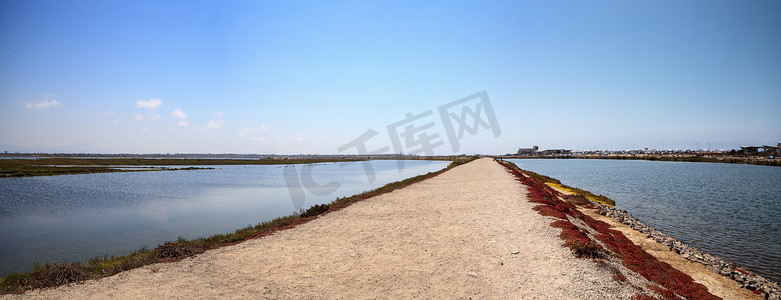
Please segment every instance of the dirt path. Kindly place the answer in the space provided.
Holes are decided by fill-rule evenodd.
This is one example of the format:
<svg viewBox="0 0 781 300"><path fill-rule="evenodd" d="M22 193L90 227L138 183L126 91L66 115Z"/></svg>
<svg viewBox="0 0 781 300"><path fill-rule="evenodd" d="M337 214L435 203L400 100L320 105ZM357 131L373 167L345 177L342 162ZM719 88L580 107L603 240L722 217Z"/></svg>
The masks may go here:
<svg viewBox="0 0 781 300"><path fill-rule="evenodd" d="M458 167L432 179L355 204L343 210L325 215L316 220L277 234L237 245L214 250L175 263L151 265L99 280L47 290L29 292L22 297L39 298L100 299L111 298L291 298L471 298L578 299L625 299L634 295L634 290L614 282L611 273L588 260L574 258L558 237L559 230L549 227L550 219L537 214L525 197L525 190L503 167L489 159L482 159Z"/></svg>

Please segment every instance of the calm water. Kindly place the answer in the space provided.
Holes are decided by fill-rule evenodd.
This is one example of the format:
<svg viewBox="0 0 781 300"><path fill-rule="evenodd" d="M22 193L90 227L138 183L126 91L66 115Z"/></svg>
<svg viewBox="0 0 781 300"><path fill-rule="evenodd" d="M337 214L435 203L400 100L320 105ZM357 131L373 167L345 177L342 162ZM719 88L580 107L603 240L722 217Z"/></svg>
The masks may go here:
<svg viewBox="0 0 781 300"><path fill-rule="evenodd" d="M616 206L627 211L645 223L692 246L737 264L777 282L781 281L781 168L777 167L731 164L675 162L660 162L633 160L529 159L511 160L522 168L559 179L562 183L608 196L616 201Z"/></svg>
<svg viewBox="0 0 781 300"><path fill-rule="evenodd" d="M307 166L315 183L321 186L335 181L340 185L333 191L327 188L297 189L306 198L294 202L283 174L301 174L305 165L271 166L207 166L218 168L211 170L198 170L112 173L16 178L0 178L0 275L31 269L33 262L47 263L65 261L82 261L96 256L109 255L121 255L144 246L151 248L180 236L194 238L227 232L295 212L297 204L307 207L376 188L385 184L444 168L450 162L436 161L404 161L400 172L396 161L371 161L377 179L371 184L361 162L345 163L326 163ZM307 182L292 176L293 182Z"/></svg>

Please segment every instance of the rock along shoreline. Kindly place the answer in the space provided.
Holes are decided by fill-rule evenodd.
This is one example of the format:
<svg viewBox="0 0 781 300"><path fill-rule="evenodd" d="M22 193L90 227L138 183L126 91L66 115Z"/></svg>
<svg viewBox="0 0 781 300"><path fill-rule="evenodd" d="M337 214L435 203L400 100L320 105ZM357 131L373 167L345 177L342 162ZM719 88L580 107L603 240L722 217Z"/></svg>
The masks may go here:
<svg viewBox="0 0 781 300"><path fill-rule="evenodd" d="M672 251L679 254L684 258L692 262L701 263L708 269L716 273L730 278L741 284L742 287L754 291L759 291L764 293L766 299L781 300L781 292L778 283L769 280L752 272L743 270L733 263L727 261L689 246L653 228L642 222L627 212L623 210L592 201L601 215L615 219L631 228L644 234L648 237L661 244L666 246Z"/></svg>

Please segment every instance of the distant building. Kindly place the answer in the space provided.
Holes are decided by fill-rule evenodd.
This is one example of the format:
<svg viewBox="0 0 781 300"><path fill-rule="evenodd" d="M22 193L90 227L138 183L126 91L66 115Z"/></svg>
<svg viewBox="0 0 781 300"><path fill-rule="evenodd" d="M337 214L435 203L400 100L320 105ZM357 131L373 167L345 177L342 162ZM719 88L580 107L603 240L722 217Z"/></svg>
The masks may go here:
<svg viewBox="0 0 781 300"><path fill-rule="evenodd" d="M759 149L763 147L760 146L741 146L741 150L740 151L744 153L755 153L759 152Z"/></svg>
<svg viewBox="0 0 781 300"><path fill-rule="evenodd" d="M571 154L572 150L560 149L553 149L539 150L539 146L534 146L531 148L518 148L517 155L527 156L544 155L567 155Z"/></svg>
<svg viewBox="0 0 781 300"><path fill-rule="evenodd" d="M781 143L777 143L777 145L775 146L771 146L765 145L761 147L765 149L763 150L768 150L773 151L773 155L776 156L781 156Z"/></svg>
<svg viewBox="0 0 781 300"><path fill-rule="evenodd" d="M534 146L531 148L519 148L517 152L518 155L534 155L539 149L539 147L538 146Z"/></svg>
<svg viewBox="0 0 781 300"><path fill-rule="evenodd" d="M564 154L568 154L572 151L571 150L561 149L548 149L541 151L542 156L543 155L553 155Z"/></svg>

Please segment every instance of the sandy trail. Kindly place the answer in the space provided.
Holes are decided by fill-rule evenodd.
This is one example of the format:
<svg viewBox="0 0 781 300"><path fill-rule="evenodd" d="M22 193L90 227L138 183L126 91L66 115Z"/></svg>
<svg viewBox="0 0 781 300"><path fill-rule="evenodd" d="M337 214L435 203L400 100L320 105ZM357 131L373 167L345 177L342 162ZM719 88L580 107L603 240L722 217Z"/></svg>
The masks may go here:
<svg viewBox="0 0 781 300"><path fill-rule="evenodd" d="M211 251L174 263L151 265L94 281L8 297L93 299L202 298L358 298L513 298L536 299L626 299L636 292L613 281L611 273L588 260L576 259L558 237L559 230L549 227L550 219L537 214L525 197L526 190L503 167L489 159L480 159L409 187L363 201L310 222L274 235Z"/></svg>

